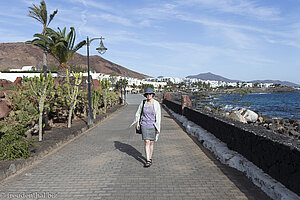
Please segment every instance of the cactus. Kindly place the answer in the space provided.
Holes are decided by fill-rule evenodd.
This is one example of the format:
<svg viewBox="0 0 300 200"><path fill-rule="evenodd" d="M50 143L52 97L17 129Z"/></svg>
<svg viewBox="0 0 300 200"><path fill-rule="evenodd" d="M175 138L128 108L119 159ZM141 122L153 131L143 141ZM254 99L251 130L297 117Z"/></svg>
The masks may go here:
<svg viewBox="0 0 300 200"><path fill-rule="evenodd" d="M81 72L79 73L72 72L73 76L74 78L75 76L75 82L73 87L70 83L69 76L69 72L67 68L67 77L68 95L69 111L68 124L68 128L71 128L72 114L77 102L77 98L79 90L79 85L81 84L82 80L82 78L83 74Z"/></svg>
<svg viewBox="0 0 300 200"><path fill-rule="evenodd" d="M103 97L104 109L104 113L106 113L107 105L108 93L111 83L108 79L104 78L106 79L102 79L100 82L103 92Z"/></svg>
<svg viewBox="0 0 300 200"><path fill-rule="evenodd" d="M31 77L29 82L30 84L31 89L33 93L39 100L39 141L42 141L42 131L43 126L42 121L44 109L45 99L46 101L47 93L52 89L54 84L54 80L52 76L51 75L51 71L46 78L42 73L40 73L40 77L35 76L34 78Z"/></svg>
<svg viewBox="0 0 300 200"><path fill-rule="evenodd" d="M93 119L96 119L96 115L99 114L99 107L102 103L102 99L101 96L103 96L103 92L99 89L95 89L93 95L92 103L93 115Z"/></svg>
<svg viewBox="0 0 300 200"><path fill-rule="evenodd" d="M76 111L78 113L83 114L84 117L87 117L88 115L88 100L87 95L88 97L88 91L84 90L79 90L79 93L78 93L76 106L74 111Z"/></svg>

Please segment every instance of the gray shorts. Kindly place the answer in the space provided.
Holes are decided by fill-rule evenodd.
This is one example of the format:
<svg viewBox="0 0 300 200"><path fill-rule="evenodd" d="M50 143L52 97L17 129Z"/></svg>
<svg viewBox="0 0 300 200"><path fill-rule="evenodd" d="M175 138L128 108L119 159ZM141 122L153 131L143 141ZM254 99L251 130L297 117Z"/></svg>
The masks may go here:
<svg viewBox="0 0 300 200"><path fill-rule="evenodd" d="M154 141L156 136L155 129L156 128L149 128L142 126L141 127L142 135L142 139L145 140L150 140Z"/></svg>

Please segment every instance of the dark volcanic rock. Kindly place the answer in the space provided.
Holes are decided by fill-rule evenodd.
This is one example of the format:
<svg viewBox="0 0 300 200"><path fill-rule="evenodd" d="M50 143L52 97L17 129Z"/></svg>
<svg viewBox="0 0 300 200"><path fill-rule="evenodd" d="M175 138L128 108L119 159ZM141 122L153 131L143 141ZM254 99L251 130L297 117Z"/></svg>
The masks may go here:
<svg viewBox="0 0 300 200"><path fill-rule="evenodd" d="M7 90L8 90L12 87L10 86L13 85L13 82L6 80L0 80L0 87L2 87L6 89Z"/></svg>
<svg viewBox="0 0 300 200"><path fill-rule="evenodd" d="M172 97L170 93L164 93L163 95L163 99L172 100Z"/></svg>
<svg viewBox="0 0 300 200"><path fill-rule="evenodd" d="M2 101L1 99L0 104L0 119L2 119L8 116L10 112L10 109L7 104L6 101Z"/></svg>
<svg viewBox="0 0 300 200"><path fill-rule="evenodd" d="M17 77L15 81L14 82L15 86L16 85L22 86L22 77Z"/></svg>
<svg viewBox="0 0 300 200"><path fill-rule="evenodd" d="M102 90L102 88L100 84L99 80L95 79L93 79L93 84L95 89L99 89Z"/></svg>
<svg viewBox="0 0 300 200"><path fill-rule="evenodd" d="M5 93L2 91L0 91L0 98L5 98Z"/></svg>

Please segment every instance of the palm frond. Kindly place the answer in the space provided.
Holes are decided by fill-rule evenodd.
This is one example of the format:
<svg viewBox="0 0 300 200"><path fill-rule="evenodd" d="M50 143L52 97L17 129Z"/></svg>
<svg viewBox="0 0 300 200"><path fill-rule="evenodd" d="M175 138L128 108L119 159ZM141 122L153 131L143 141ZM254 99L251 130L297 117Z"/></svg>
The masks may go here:
<svg viewBox="0 0 300 200"><path fill-rule="evenodd" d="M66 28L67 27L64 27L62 32L61 33L64 38L65 38Z"/></svg>
<svg viewBox="0 0 300 200"><path fill-rule="evenodd" d="M47 25L48 17L47 13L47 9L45 1L43 1L45 0L41 1L40 6L41 13L40 11L41 15L41 16L43 20L43 24L46 25Z"/></svg>
<svg viewBox="0 0 300 200"><path fill-rule="evenodd" d="M51 42L51 39L46 36L42 34L35 34L34 37L40 38L38 39L44 41L48 44L52 43Z"/></svg>
<svg viewBox="0 0 300 200"><path fill-rule="evenodd" d="M86 45L86 40L84 40L82 41L76 45L74 49L72 50L75 52L76 52L85 45Z"/></svg>
<svg viewBox="0 0 300 200"><path fill-rule="evenodd" d="M53 19L54 17L58 12L58 10L56 10L51 14L50 15L49 21L47 25L48 26Z"/></svg>
<svg viewBox="0 0 300 200"><path fill-rule="evenodd" d="M75 42L76 34L74 30L74 27L69 28L71 29L66 38L66 39L68 42L68 49L72 50Z"/></svg>
<svg viewBox="0 0 300 200"><path fill-rule="evenodd" d="M49 35L57 34L55 33L57 32L52 29L47 27L46 30L46 35L51 36Z"/></svg>
<svg viewBox="0 0 300 200"><path fill-rule="evenodd" d="M48 16L47 7L45 1L43 1L45 0L41 1L39 6L38 6L34 4L33 5L32 7L27 7L29 8L29 12L28 16L33 18L37 20L41 23L43 24L43 33L45 29L45 27L47 27L53 19L56 14L57 14L58 10L55 10L50 16L48 22Z"/></svg>
<svg viewBox="0 0 300 200"><path fill-rule="evenodd" d="M41 23L43 23L41 18L39 14L39 11L35 11L32 7L32 11L29 11L29 12L28 16L33 18L37 20Z"/></svg>

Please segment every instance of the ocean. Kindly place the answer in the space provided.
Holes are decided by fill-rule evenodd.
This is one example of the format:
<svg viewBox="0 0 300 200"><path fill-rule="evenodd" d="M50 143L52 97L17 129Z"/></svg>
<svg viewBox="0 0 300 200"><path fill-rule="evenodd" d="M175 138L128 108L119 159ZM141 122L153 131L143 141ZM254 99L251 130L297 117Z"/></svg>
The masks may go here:
<svg viewBox="0 0 300 200"><path fill-rule="evenodd" d="M300 120L300 92L296 93L274 93L252 94L247 94L242 96L238 95L223 95L216 98L216 101L226 106L223 108L227 110L237 109L243 107L247 108L251 110L260 112L264 115L267 115L271 117L279 117L293 119Z"/></svg>

